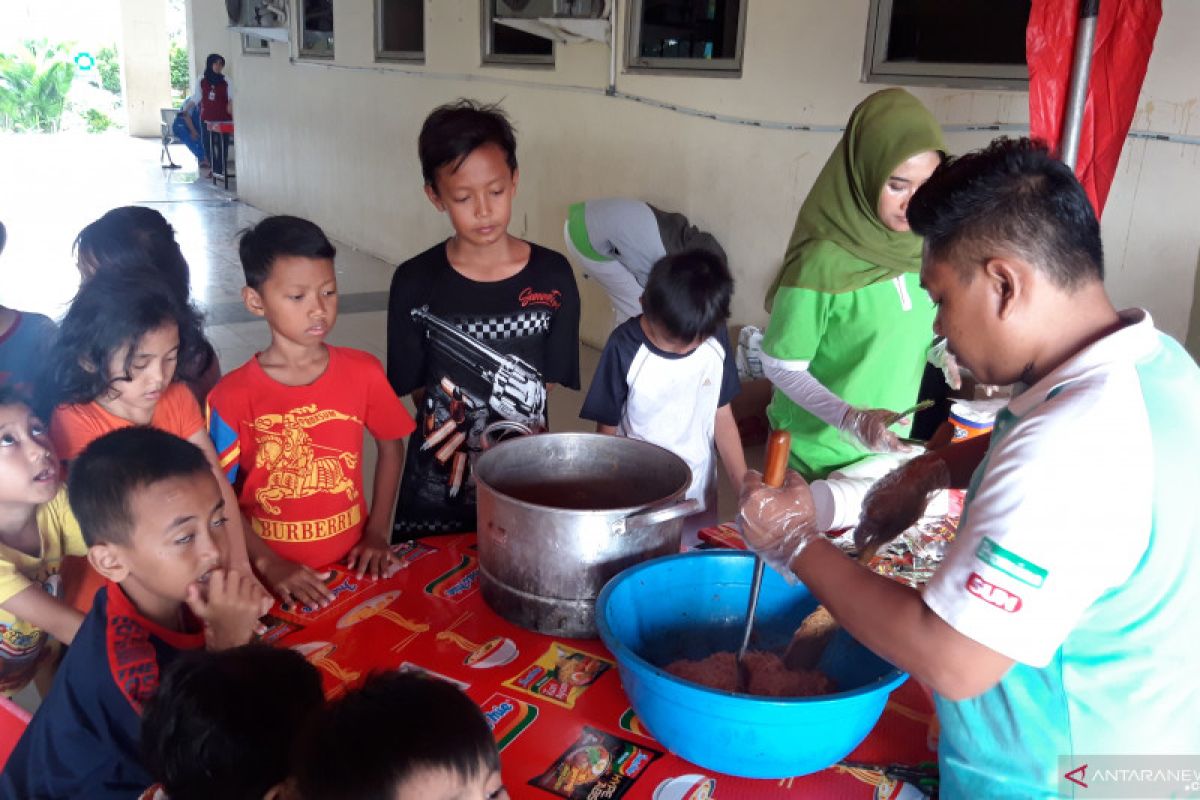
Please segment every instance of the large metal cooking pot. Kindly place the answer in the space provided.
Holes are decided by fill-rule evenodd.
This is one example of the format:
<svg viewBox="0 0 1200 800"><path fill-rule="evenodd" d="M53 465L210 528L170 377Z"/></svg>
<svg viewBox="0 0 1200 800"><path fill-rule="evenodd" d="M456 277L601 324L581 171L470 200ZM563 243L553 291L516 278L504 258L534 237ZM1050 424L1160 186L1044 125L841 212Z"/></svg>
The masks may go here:
<svg viewBox="0 0 1200 800"><path fill-rule="evenodd" d="M479 563L483 597L497 613L519 626L553 635L579 637L595 636L595 600L607 581L628 566L657 556L679 552L683 518L701 509L699 500L683 500L692 476L685 461L662 447L625 437L580 433L553 433L509 439L483 452L473 468L477 489Z"/></svg>

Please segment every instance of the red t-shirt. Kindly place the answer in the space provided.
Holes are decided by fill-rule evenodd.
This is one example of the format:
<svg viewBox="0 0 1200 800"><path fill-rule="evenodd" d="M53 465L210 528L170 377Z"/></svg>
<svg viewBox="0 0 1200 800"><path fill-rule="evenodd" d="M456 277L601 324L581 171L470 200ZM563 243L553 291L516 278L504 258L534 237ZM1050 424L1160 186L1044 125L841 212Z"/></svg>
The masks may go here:
<svg viewBox="0 0 1200 800"><path fill-rule="evenodd" d="M286 386L266 375L256 357L222 378L208 397L209 432L215 444L222 469L237 489L240 508L258 533L279 556L317 568L341 561L360 539L367 516L361 469L365 429L379 440L395 440L410 435L416 424L389 385L381 364L373 355L353 349L328 346L329 362L325 372L310 385Z"/></svg>
<svg viewBox="0 0 1200 800"><path fill-rule="evenodd" d="M53 413L50 426L50 436L59 457L68 461L73 460L94 440L112 431L132 426L136 424L113 414L94 401L89 403L59 406ZM195 397L184 383L170 384L156 405L149 426L174 434L187 440L204 429L204 420Z"/></svg>

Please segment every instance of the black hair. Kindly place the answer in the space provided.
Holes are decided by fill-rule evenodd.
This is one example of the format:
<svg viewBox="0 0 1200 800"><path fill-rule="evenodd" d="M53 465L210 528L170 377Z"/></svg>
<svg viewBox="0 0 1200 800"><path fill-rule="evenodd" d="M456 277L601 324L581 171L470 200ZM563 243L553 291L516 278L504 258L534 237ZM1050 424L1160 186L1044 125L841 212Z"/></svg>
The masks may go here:
<svg viewBox="0 0 1200 800"><path fill-rule="evenodd" d="M220 61L223 65L227 63L224 57L216 53L211 53L206 57L205 68L203 74L203 78L211 83L216 84L224 83L227 80L223 74L216 73L213 69L214 64Z"/></svg>
<svg viewBox="0 0 1200 800"><path fill-rule="evenodd" d="M288 777L293 740L308 716L320 708L324 700L319 672L298 653L288 649L253 644L218 652L186 651L168 668L142 719L141 744L146 768L172 800L261 800L265 793Z"/></svg>
<svg viewBox="0 0 1200 800"><path fill-rule="evenodd" d="M1103 254L1099 223L1086 193L1070 168L1053 156L1045 144L1028 138L1013 139L1001 137L982 149L946 161L913 196L906 212L912 230L925 238L926 257L955 263L963 280L973 279L975 269L1002 250L1015 253L1046 274L1056 285L1069 290L1090 281L1103 280Z"/></svg>
<svg viewBox="0 0 1200 800"><path fill-rule="evenodd" d="M182 305L190 304L190 268L175 237L175 230L159 211L141 206L124 206L112 209L82 229L74 241L73 250L77 261L93 268L96 273L108 270L142 270L148 267L158 271L163 282ZM194 354L193 363L189 362L189 374L197 377L206 373L216 358L215 350L205 339Z"/></svg>
<svg viewBox="0 0 1200 800"><path fill-rule="evenodd" d="M733 279L724 259L709 251L700 249L690 249L664 257L654 264L647 280L642 298L642 305L645 315L662 326L672 336L684 343L712 335L730 317L730 305L733 292Z"/></svg>
<svg viewBox="0 0 1200 800"><path fill-rule="evenodd" d="M134 492L167 479L212 474L207 457L196 445L162 430L146 426L131 426L107 433L91 442L71 464L68 480L69 503L89 547L102 542L128 544L136 521L132 515L131 497Z"/></svg>
<svg viewBox="0 0 1200 800"><path fill-rule="evenodd" d="M293 216L279 215L265 218L255 225L242 231L240 235L239 254L247 286L258 291L269 277L275 260L281 257L303 257L315 259L333 259L337 251L319 226L309 220Z"/></svg>
<svg viewBox="0 0 1200 800"><path fill-rule="evenodd" d="M87 403L105 395L117 381L129 378L136 345L144 335L168 323L178 326L180 346L173 380L192 381L200 375L197 355L207 345L203 337L201 315L193 306L183 303L166 285L157 271L144 264L126 269L102 271L82 286L63 319L38 385L38 411L46 411L58 405ZM113 354L128 346L122 374L108 375L109 365Z"/></svg>
<svg viewBox="0 0 1200 800"><path fill-rule="evenodd" d="M112 209L82 229L74 242L73 249L77 260L87 263L98 271L109 269L142 268L147 265L159 271L168 286L184 304L190 300L190 269L175 238L175 231L168 221L156 210L139 206L125 206Z"/></svg>
<svg viewBox="0 0 1200 800"><path fill-rule="evenodd" d="M372 675L361 688L330 704L323 712L312 719L298 742L292 771L302 800L369 800L393 798L398 787L415 774L426 769L448 769L466 781L478 776L481 769L499 770L499 754L489 727L479 708L452 683L411 673L390 672Z"/></svg>
<svg viewBox="0 0 1200 800"><path fill-rule="evenodd" d="M504 151L508 168L515 173L517 169L516 142L514 130L506 114L498 104L483 104L478 101L464 98L435 108L425 119L418 140L418 152L425 183L437 190L436 173L439 168L449 165L453 173L473 151L486 144L494 144Z"/></svg>
<svg viewBox="0 0 1200 800"><path fill-rule="evenodd" d="M22 405L32 409L32 402L25 388L17 384L7 383L0 383L0 407L9 406Z"/></svg>

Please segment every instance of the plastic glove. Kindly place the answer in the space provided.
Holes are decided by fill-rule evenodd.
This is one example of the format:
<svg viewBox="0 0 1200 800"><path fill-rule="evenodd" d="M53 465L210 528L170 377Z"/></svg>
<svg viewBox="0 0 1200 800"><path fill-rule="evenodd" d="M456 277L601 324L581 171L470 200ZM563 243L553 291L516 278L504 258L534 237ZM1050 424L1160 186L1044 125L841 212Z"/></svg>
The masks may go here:
<svg viewBox="0 0 1200 800"><path fill-rule="evenodd" d="M944 338L935 343L929 350L927 356L928 363L942 371L948 385L953 390L959 390L962 386L961 374L956 357L948 350L948 340Z"/></svg>
<svg viewBox="0 0 1200 800"><path fill-rule="evenodd" d="M775 488L764 486L760 471L748 470L742 485L739 508L739 522L746 544L769 565L792 583L798 582L789 566L811 539L819 535L815 520L815 509L808 485L798 473L788 470L783 487Z"/></svg>
<svg viewBox="0 0 1200 800"><path fill-rule="evenodd" d="M890 430L890 426L901 420L895 412L885 409L864 409L850 408L843 417L838 429L867 450L873 452L903 452L911 449L902 443L896 433Z"/></svg>
<svg viewBox="0 0 1200 800"><path fill-rule="evenodd" d="M950 473L946 463L936 454L931 453L916 458L887 474L873 485L864 498L859 524L853 535L862 561L868 561L878 549L894 539L921 518L933 493L950 486Z"/></svg>

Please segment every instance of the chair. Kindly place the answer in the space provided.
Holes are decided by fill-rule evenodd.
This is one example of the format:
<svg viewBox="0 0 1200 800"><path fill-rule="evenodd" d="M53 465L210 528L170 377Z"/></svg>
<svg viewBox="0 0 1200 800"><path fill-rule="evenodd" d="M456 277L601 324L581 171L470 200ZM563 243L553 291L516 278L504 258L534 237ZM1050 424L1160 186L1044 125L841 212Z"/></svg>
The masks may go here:
<svg viewBox="0 0 1200 800"><path fill-rule="evenodd" d="M169 150L169 145L183 143L174 133L173 126L178 110L173 108L160 108L161 125L160 129L162 147L160 155L160 165L165 169L181 169L180 165L174 163ZM163 165L164 156L168 164Z"/></svg>
<svg viewBox="0 0 1200 800"><path fill-rule="evenodd" d="M31 715L11 700L5 697L0 697L0 769L4 765L29 723Z"/></svg>

